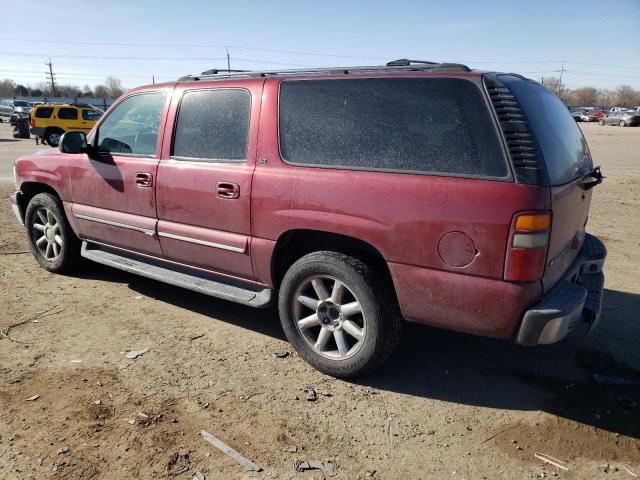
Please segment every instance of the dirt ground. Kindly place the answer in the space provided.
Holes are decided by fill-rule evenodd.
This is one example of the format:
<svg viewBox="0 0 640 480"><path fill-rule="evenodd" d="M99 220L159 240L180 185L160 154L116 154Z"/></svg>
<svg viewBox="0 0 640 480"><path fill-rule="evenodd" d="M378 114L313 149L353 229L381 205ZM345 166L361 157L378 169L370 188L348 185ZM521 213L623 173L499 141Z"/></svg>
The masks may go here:
<svg viewBox="0 0 640 480"><path fill-rule="evenodd" d="M510 343L474 337L408 324L398 352L379 371L356 382L339 381L314 371L293 353L284 359L274 356L276 350L292 351L284 339L275 310L254 310L92 264L69 276L52 275L39 268L27 248L24 233L5 202L0 211L0 328L25 321L0 340L0 479L40 478L73 479L193 478L197 470L208 479L321 479L327 475L319 470L296 473L296 460L334 461L336 479L517 479L540 478L589 479L633 479L640 474L640 386L602 385L593 381L592 374L620 375L636 380L640 374L640 128L603 127L583 124L594 157L607 178L595 191L588 230L602 238L609 249L604 316L594 335L535 349L522 349ZM10 178L13 158L36 149L32 140L10 141L6 123L0 126L0 178ZM248 472L197 435L201 428L213 434L262 467L263 472ZM537 452L563 461L564 470L535 458ZM318 393L317 401L306 401L305 386L313 386ZM126 351L149 349L135 360L125 358ZM0 188L0 198L5 198L14 186L5 181Z"/></svg>

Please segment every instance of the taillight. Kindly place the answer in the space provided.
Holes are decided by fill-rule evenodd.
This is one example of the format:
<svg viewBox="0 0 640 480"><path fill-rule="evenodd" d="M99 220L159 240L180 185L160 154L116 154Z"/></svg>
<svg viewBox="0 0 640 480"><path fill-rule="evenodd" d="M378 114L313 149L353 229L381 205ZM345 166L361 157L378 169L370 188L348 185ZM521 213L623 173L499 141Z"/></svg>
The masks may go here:
<svg viewBox="0 0 640 480"><path fill-rule="evenodd" d="M30 124L32 128L35 128L35 119L33 114L31 115Z"/></svg>
<svg viewBox="0 0 640 480"><path fill-rule="evenodd" d="M551 223L551 214L547 212L524 212L515 215L512 221L505 264L504 279L508 281L527 282L539 280L544 273Z"/></svg>

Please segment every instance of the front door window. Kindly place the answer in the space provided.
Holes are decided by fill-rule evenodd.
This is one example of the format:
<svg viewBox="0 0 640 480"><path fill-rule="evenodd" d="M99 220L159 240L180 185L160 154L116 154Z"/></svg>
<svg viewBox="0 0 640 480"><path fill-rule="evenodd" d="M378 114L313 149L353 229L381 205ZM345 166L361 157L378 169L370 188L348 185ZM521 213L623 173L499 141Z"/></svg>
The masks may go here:
<svg viewBox="0 0 640 480"><path fill-rule="evenodd" d="M128 156L148 156L153 157L155 154L160 121L165 100L163 92L153 92L153 93L134 95L121 102L109 115L100 126L98 133L98 149L100 153L113 155Z"/></svg>

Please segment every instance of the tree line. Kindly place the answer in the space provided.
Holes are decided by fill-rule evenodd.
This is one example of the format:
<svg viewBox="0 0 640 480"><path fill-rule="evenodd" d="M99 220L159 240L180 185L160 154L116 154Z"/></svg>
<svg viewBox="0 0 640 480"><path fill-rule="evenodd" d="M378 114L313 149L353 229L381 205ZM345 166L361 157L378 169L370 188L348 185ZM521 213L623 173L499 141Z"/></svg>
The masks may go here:
<svg viewBox="0 0 640 480"><path fill-rule="evenodd" d="M614 89L598 89L590 86L573 89L567 87L557 78L552 77L542 79L542 83L551 90L558 94L565 104L569 106L620 106L635 107L640 106L640 90L636 90L628 85L621 85ZM97 85L92 89L88 84L81 88L75 85L56 85L56 95L62 97L118 98L125 90L120 79L113 76L108 76L103 84ZM11 79L0 80L0 97L26 96L41 97L54 97L51 85L45 82L40 82L34 87L27 85L17 84Z"/></svg>
<svg viewBox="0 0 640 480"><path fill-rule="evenodd" d="M120 79L113 76L108 76L105 80L104 84L98 84L92 89L88 84L81 88L77 85L63 84L55 84L55 96L50 83L40 82L34 86L19 84L10 79L0 79L0 97L12 97L16 96L29 97L71 97L75 98L79 97L90 98L118 98L125 90Z"/></svg>
<svg viewBox="0 0 640 480"><path fill-rule="evenodd" d="M559 78L550 77L552 78L543 78L542 83L548 88L558 94L562 101L569 106L583 106L587 107L591 106L610 107L616 106L625 107L635 107L640 106L640 90L636 90L628 85L621 85L614 89L599 89L587 86L575 89L567 88L563 83L561 86Z"/></svg>

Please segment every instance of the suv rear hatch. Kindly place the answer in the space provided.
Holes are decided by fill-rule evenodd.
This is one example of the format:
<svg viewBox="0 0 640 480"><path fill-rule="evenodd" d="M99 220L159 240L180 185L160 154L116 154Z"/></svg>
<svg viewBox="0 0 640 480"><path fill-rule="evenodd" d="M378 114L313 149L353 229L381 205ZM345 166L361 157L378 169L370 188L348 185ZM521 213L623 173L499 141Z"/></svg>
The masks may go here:
<svg viewBox="0 0 640 480"><path fill-rule="evenodd" d="M514 75L498 75L499 79L512 93L526 119L527 126L534 140L531 155L542 159L547 174L538 175L534 181L542 186L549 186L552 219L547 258L542 280L544 292L552 288L568 269L576 257L584 241L591 199L591 188L602 180L598 169L593 169L592 158L585 139L568 109L556 95L540 84Z"/></svg>

